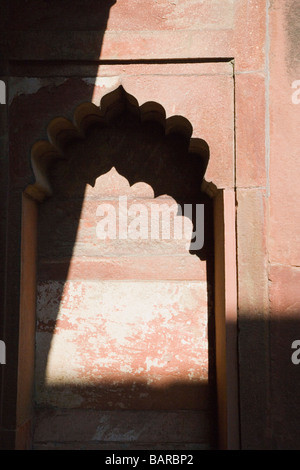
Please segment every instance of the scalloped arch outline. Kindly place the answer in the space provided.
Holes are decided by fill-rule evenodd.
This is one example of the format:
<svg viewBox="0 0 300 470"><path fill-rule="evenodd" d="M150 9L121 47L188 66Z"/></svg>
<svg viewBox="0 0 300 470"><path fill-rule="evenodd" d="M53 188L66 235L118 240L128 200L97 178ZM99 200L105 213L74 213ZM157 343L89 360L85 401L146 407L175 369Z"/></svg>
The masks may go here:
<svg viewBox="0 0 300 470"><path fill-rule="evenodd" d="M125 91L122 85L103 96L99 107L91 102L83 102L76 107L73 113L72 121L62 116L52 119L47 127L47 135L48 139L40 140L34 143L31 149L31 163L35 181L24 189L24 193L36 201L43 202L46 197L50 197L53 193L47 174L49 166L53 160L66 158L64 154L64 146L69 142L77 138L85 138L86 132L90 126L97 123L108 124L126 109L141 118L141 122L150 121L156 121L165 128L165 135L173 133L181 134L189 139L188 151L202 156L204 151L208 153L208 146L204 140L197 138L192 138L193 128L190 122L184 116L174 115L166 119L166 112L162 105L152 100L139 105L137 99ZM211 197L215 197L218 190L214 182L208 182L203 178L200 189ZM205 162L205 171L208 163L208 157Z"/></svg>

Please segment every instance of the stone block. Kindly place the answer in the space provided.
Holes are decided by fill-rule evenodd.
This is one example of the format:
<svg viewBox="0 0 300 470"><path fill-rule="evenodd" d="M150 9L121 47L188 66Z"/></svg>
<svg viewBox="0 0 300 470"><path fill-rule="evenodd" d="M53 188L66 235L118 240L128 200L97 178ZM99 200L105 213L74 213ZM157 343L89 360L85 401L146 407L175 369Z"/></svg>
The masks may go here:
<svg viewBox="0 0 300 470"><path fill-rule="evenodd" d="M208 350L207 297L206 284L202 282L175 282L159 281L153 282L121 281L69 281L65 283L48 281L39 284L37 302L37 391L36 402L63 407L89 407L127 409L139 407L203 407L207 398L202 385L207 383L209 363Z"/></svg>
<svg viewBox="0 0 300 470"><path fill-rule="evenodd" d="M264 126L265 120L265 80L263 74L245 74L236 74L236 148L237 152L236 175L237 187L266 187L266 168L265 155L266 151L265 146L265 130Z"/></svg>

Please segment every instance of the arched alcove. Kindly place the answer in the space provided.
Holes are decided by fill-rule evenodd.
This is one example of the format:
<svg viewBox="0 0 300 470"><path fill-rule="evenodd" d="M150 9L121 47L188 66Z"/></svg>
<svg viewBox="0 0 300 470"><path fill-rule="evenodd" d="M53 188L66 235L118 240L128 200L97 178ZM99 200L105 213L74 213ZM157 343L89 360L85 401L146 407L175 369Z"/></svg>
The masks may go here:
<svg viewBox="0 0 300 470"><path fill-rule="evenodd" d="M71 271L89 270L91 266L73 266L72 262L85 198L102 203L112 195L108 192L99 201L90 187L96 186L101 194L101 178L106 177L106 186L111 189L110 183L116 178L128 197L134 188L134 197L149 205L148 188L153 192L151 199L172 200L179 208L192 207L191 226L196 229L196 205L205 205L204 234L205 243L194 251L192 243L182 258L184 266L182 273L170 258L164 270L156 253L150 265L153 279L161 281L164 275L168 281L183 283L188 269L186 256L190 257L197 276L187 280L198 283L205 270L206 299L207 335L207 384L188 379L188 375L196 374L196 369L185 370L185 384L174 369L168 371L176 376L171 386L163 385L162 390L137 381L130 387L126 381L116 381L114 389L102 379L102 389L99 383L78 393L78 383L69 384L65 395L64 370L61 376L61 387L48 387L45 381L37 386L41 404L66 407L67 400L86 400L88 410L112 411L136 409L170 413L161 417L170 421L170 428L190 419L196 409L198 418L190 424L195 441L187 443L215 447L215 430L223 447L228 445L228 409L229 387L235 390L234 377L228 383L226 303L236 295L231 291L231 297L225 296L226 284L225 247L227 242L227 254L234 255L234 232L229 239L224 236L234 227L234 220L230 219L234 205L231 193L226 195L204 179L205 172L209 159L209 147L202 139L192 139L192 126L184 117L174 116L166 119L164 108L157 103L149 102L139 106L137 100L120 87L103 97L99 108L90 103L83 103L75 109L73 123L63 117L55 118L48 126L48 140L36 142L32 149L32 160L35 182L26 188L24 194L24 210L28 209L36 223L37 215L34 201L43 202L39 216L41 230L38 239L38 276L44 283L55 272L57 284L44 285L44 301L38 315L38 331L49 337L40 344L43 358L48 358L59 315L59 307L66 299L64 290ZM122 276L130 274L133 280L143 272L141 258L133 260L127 257L122 268ZM50 316L43 321L43 310L56 288L57 298ZM101 258L101 267L97 275L111 281L112 262L105 264ZM207 442L197 440L207 423L217 422L217 397L214 392L218 392L218 407L219 425L214 424L207 427ZM47 361L37 361L40 377L46 378ZM183 413L175 425L172 419L176 404ZM234 324L231 324L231 350L235 343ZM177 330L190 320L185 316L177 326ZM131 393L131 399L119 402L120 397ZM200 330L188 337L195 343ZM230 279L231 290L235 283L233 270ZM193 329L197 321L197 312L192 318ZM198 422L200 414L204 415L205 424ZM51 418L43 408L42 412L50 423ZM117 294L126 297L126 289ZM94 399L100 391L102 400ZM88 380L86 368L83 382ZM232 435L237 435L234 423ZM160 307L168 310L169 303ZM195 361L199 369L204 365ZM24 232L26 248L26 227L25 223ZM45 261L41 270L41 257ZM108 399L115 394L117 400ZM105 401L114 403L107 407ZM106 417L101 424L107 425ZM175 295L171 288L169 296ZM120 420L115 413L113 419ZM135 387L139 393L132 393ZM198 402L194 408L189 405ZM210 398L216 405L211 406ZM186 410L193 411L187 416ZM57 257L59 250L63 256ZM82 222L92 223L90 219ZM232 303L231 312L235 311Z"/></svg>
<svg viewBox="0 0 300 470"><path fill-rule="evenodd" d="M65 149L73 142L83 142L88 132L96 126L103 129L109 128L112 123L125 112L129 112L133 116L141 123L156 123L157 127L164 136L179 135L186 140L184 146L186 155L198 157L198 165L201 165L202 177L200 183L202 191L210 196L215 195L217 189L212 183L208 183L203 179L209 158L209 149L207 144L204 140L197 138L192 138L192 124L182 116L173 116L166 118L165 109L157 102L147 102L140 106L135 98L127 93L121 85L113 91L104 96L99 107L90 102L86 102L78 105L73 114L73 122L63 117L59 117L52 120L47 127L48 140L41 140L36 142L31 149L31 159L35 182L25 189L25 193L39 201L43 201L45 197L51 196L53 191L48 176L48 170L53 161L59 159L69 159Z"/></svg>

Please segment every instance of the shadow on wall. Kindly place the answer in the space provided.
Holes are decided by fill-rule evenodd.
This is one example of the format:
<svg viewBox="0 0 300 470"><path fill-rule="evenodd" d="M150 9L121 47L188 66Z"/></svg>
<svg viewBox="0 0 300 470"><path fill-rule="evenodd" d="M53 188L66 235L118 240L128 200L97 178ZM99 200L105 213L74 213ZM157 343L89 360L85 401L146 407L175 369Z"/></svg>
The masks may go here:
<svg viewBox="0 0 300 470"><path fill-rule="evenodd" d="M209 157L209 149L204 141L198 141L197 151L191 142L186 120L173 122L174 126L166 134L166 123L159 108L146 119L141 119L141 112L132 107L124 90L120 88L114 92L118 97L102 119L87 128L85 137L72 140L64 145L63 159L54 160L48 172L53 195L40 206L38 249L38 282L39 288L37 338L36 420L35 446L52 445L53 440L82 440L79 444L70 444L70 448L84 445L96 448L95 440L105 441L97 445L127 447L131 445L147 446L195 446L200 449L216 447L216 407L213 286L214 268L213 215L212 200L200 190ZM100 202L115 204L119 189L116 183L119 179L128 181L128 190L138 182L153 192L152 202L161 196L161 201L193 209L187 213L194 232L198 231L196 206L204 204L204 245L177 255L178 244L158 246L162 241L154 241L154 245L143 240L102 240L96 240L96 208ZM65 420L63 435L55 436L46 423L55 422L54 429L58 430L63 415ZM81 420L82 435L73 437L73 420ZM118 420L123 441L111 434L114 420ZM149 204L149 196L136 192L134 202ZM63 330L66 341L55 349L55 340ZM75 355L81 356L82 362L75 364L76 374L72 377ZM152 376L150 370L154 366L162 367L162 372ZM149 370L141 374L141 368L148 356ZM98 184L102 177L108 177L105 188ZM187 351L184 343L178 344L181 338L191 344ZM146 319L148 312L156 309L156 315ZM77 339L77 350L72 343L73 333ZM184 263L181 274L176 274L180 264ZM91 322L90 315L96 317L86 328L81 325ZM91 409L95 410L95 418L91 419ZM95 193L87 184L97 188ZM56 407L64 409L57 414ZM190 278L183 278L188 271Z"/></svg>
<svg viewBox="0 0 300 470"><path fill-rule="evenodd" d="M36 384L36 440L57 441L60 437L63 442L79 439L73 433L75 427L87 440L113 442L123 437L123 446L127 446L139 435L139 445L159 446L167 438L166 447L176 448L191 444L203 448L216 446L213 292L213 253L212 202L200 189L208 158L208 146L204 143L201 153L189 151L189 137L175 132L166 135L163 126L151 120L142 123L137 115L124 109L107 127L104 123L89 127L85 139L70 142L64 149L65 160L55 161L49 174L55 195L40 206L39 239L38 282L54 286L56 290L46 310L48 318L38 318L37 331L37 357L38 380ZM195 319L199 310L208 318L208 361L206 346L198 353L204 361L203 369L194 381L191 370L189 380L185 369L179 377L171 374L159 387L147 377L122 380L114 370L104 379L90 380L91 371L84 369L80 378L72 381L57 371L57 383L48 382L47 369L55 335L62 325L58 320L61 306L66 300L65 294L69 280L74 280L72 270L88 184L94 185L97 178L108 173L113 168L132 185L137 182L144 182L152 188L155 198L168 194L179 206L205 204L205 244L203 248L191 251L189 258L192 271L196 259L204 264L205 275L193 288L204 287L205 306L190 306L190 315ZM117 2L108 0L66 1L42 2L16 0L9 5L9 30L11 50L18 49L26 35L38 43L41 61L50 55L53 47L58 48L62 63L52 63L63 77L79 65L68 62L70 55L76 59L75 43L86 32L83 47L89 62L87 66L89 77L97 77L103 38L107 25L110 9ZM6 427L14 428L13 420L15 399L12 392L15 388L16 378L11 374L6 377L2 401L5 405L3 422ZM42 115L52 116L62 112L60 100L43 102L40 96L35 97L39 102L32 111L31 125L37 125L43 108ZM31 53L27 46L22 48L22 58L27 64L14 63L11 67L21 67L22 72L32 77L40 65L30 61ZM173 278L172 265L165 266L157 256L155 267L139 266L146 278L156 270L164 271L165 279ZM88 261L84 268L78 264L77 281L85 276L93 278L92 268ZM171 344L167 329L156 326L156 331L160 330L161 344ZM12 332L7 331L9 348L17 344L16 329L12 324ZM15 153L23 157L27 142L17 143ZM166 288L168 298L176 295L172 282ZM117 421L122 429L112 437L109 430L115 427ZM90 336L88 331L80 344L85 354L84 341L90 342ZM139 293L140 303L149 299L144 290ZM172 343L181 358L184 346ZM77 327L78 315L72 325L66 325L66 331ZM17 246L18 242L13 233L8 243ZM133 257L128 257L124 271L129 270ZM197 328L206 332L206 325L198 321ZM110 275L104 265L99 277ZM60 352L67 358L67 342ZM10 306L12 312L19 310L12 300ZM167 353L162 357L166 364L171 361ZM88 97L85 89L84 101L91 101L92 93ZM195 229L196 222L193 218L197 213L193 209L192 222ZM144 340L144 347L156 347ZM95 364L96 356L89 359L91 364ZM179 322L174 324L174 329L180 329ZM10 357L14 357L14 351L7 351ZM120 350L114 361L120 361ZM106 438L100 433L108 429ZM109 344L108 349L114 350L115 345ZM73 90L65 86L66 94ZM7 297L15 298L8 290ZM193 287L193 276L188 284ZM45 10L45 3L49 3L49 8ZM138 296L135 288L133 297ZM200 381L201 373L205 379Z"/></svg>
<svg viewBox="0 0 300 470"><path fill-rule="evenodd" d="M63 32L71 32L82 31L99 32L97 44L94 44L94 49L89 53L93 55L94 60L99 59L101 51L103 36L106 29L111 7L118 1L116 0L85 0L81 1L77 0L67 0L63 2L55 0L40 2L36 0L27 0L25 6L23 0L14 0L13 2L9 2L8 9L9 31L35 31L52 32L56 31ZM65 44L59 44L63 48Z"/></svg>
<svg viewBox="0 0 300 470"><path fill-rule="evenodd" d="M86 54L89 61L89 76L97 77L99 59L101 54L103 38L107 25L111 7L115 4L117 0L84 0L60 1L14 0L1 4L1 18L3 25L1 41L1 61L5 75L9 77L19 77L22 86L30 83L31 77L45 76L49 67L57 67L57 76L67 76L72 72L75 76L81 64L73 62ZM7 192L3 201L3 212L8 214L5 220L5 236L9 233L9 237L3 238L3 258L9 256L9 263L5 258L3 264L6 271L0 273L3 290L3 313L0 320L0 336L5 342L10 363L9 367L1 368L1 384L0 388L1 398L1 448L15 448L15 433L11 430L16 430L20 424L17 420L18 346L19 342L19 319L17 313L19 309L20 254L21 212L21 187L25 188L32 178L32 171L30 167L30 158L26 159L23 155L28 155L28 149L31 144L26 141L26 131L24 139L18 139L16 135L9 142L9 160L4 167L7 178ZM44 115L56 115L61 112L60 103L52 103L51 99L40 97L39 102L34 105L36 115L43 110ZM31 114L28 125L34 128L38 121ZM91 86L90 96L85 95L85 100L91 100L93 91ZM9 80L8 93L11 92ZM29 78L22 83L23 77Z"/></svg>

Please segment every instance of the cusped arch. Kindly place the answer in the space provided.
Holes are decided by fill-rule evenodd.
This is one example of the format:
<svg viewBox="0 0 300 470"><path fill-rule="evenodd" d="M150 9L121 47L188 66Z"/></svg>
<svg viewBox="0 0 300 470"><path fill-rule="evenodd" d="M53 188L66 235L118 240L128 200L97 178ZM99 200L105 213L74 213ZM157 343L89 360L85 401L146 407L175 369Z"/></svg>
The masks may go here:
<svg viewBox="0 0 300 470"><path fill-rule="evenodd" d="M71 121L63 117L54 118L47 127L48 139L36 141L31 150L31 160L35 181L24 189L26 197L22 197L22 265L20 287L20 325L18 377L18 414L17 418L20 422L25 413L30 417L32 412L32 395L33 383L28 377L34 377L35 332L36 252L38 211L37 204L54 193L50 183L50 166L55 159L68 159L68 153L65 149L67 143L86 138L88 129L95 123L109 125L112 120L126 109L138 116L141 121L156 121L162 126L166 134L179 132L188 139L188 149L191 154L203 159L206 168L209 156L206 142L200 139L192 138L192 127L188 120L180 116L167 117L164 109L159 103L149 102L139 105L138 101L121 87L102 97L99 107L87 101L76 107ZM237 358L237 315L236 248L236 219L235 194L233 189L217 189L214 184L205 180L202 172L201 191L213 198L214 240L215 327L216 339L215 345L219 440L219 448L239 448L239 426Z"/></svg>
<svg viewBox="0 0 300 470"><path fill-rule="evenodd" d="M207 143L201 138L192 138L193 128L188 119L179 115L174 115L167 118L165 109L157 102L149 101L139 105L137 99L125 91L121 85L117 89L103 96L99 107L91 102L85 102L78 105L74 111L72 121L62 116L52 119L47 127L47 139L36 141L31 149L31 163L35 181L24 189L25 194L40 202L54 193L49 180L48 171L53 160L67 158L64 151L66 145L75 139L85 139L88 129L93 125L98 124L107 126L123 112L128 111L137 117L141 122L152 121L156 122L163 127L166 136L173 134L179 134L188 139L188 154L198 155L202 160L205 174L209 159L209 149ZM217 188L212 182L208 182L203 178L200 189L211 197L216 196Z"/></svg>

